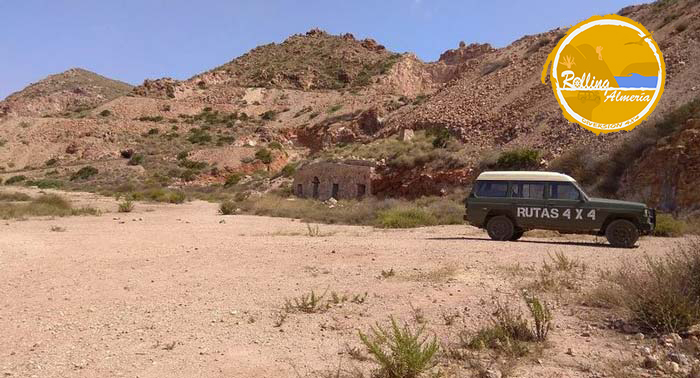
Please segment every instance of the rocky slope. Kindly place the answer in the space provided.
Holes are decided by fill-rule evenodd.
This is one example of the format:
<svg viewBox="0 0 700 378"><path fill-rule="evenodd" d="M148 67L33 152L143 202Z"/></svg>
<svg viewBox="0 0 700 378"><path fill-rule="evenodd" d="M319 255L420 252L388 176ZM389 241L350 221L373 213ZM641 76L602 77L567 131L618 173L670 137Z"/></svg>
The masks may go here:
<svg viewBox="0 0 700 378"><path fill-rule="evenodd" d="M597 136L565 120L548 86L539 81L545 58L566 30L560 29L522 38L504 48L464 43L442 54L437 62L422 62L411 53L392 53L372 39L358 40L349 34L334 36L316 29L290 37L282 43L261 46L223 65L185 80L164 79L148 80L136 88L78 69L52 76L0 102L0 155L5 178L20 173L41 177L49 172L68 175L81 164L95 164L137 175L139 179L172 185L221 182L231 173L268 169L273 174L290 161L321 156L339 146L349 146L343 153L352 158L359 147L394 139L402 129L425 129L429 135L446 129L450 142L438 149L424 138L421 152L398 148L368 157L402 163L383 166L386 179L382 194L410 196L441 193L470 183L481 162L500 151L524 147L541 150L540 168L576 147L585 149L590 160L602 161L630 136L637 132ZM625 8L619 13L645 24L662 48L668 72L665 92L648 125L697 96L700 79L696 62L700 59L699 32L700 4L696 1L666 1ZM630 185L653 186L651 178L633 173L648 162L629 163L630 172L617 195L630 196ZM145 163L128 166L121 152L127 148L145 156ZM255 152L274 145L274 164L261 164ZM185 152L205 164L205 169L176 158ZM697 181L693 177L688 185L671 190L686 192Z"/></svg>
<svg viewBox="0 0 700 378"><path fill-rule="evenodd" d="M0 103L0 117L15 116L41 116L69 112L77 112L89 109L128 93L132 90L132 86L122 82L110 79L86 70L78 68L74 68L61 73L52 75L17 92L10 95Z"/></svg>

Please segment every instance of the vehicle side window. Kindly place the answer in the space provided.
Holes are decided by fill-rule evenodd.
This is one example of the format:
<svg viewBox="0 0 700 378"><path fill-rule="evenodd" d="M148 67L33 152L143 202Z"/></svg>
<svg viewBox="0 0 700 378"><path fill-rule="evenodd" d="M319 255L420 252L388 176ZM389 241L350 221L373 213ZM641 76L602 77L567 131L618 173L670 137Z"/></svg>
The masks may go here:
<svg viewBox="0 0 700 378"><path fill-rule="evenodd" d="M554 182L550 183L550 187L549 198L553 199L574 200L579 200L581 197L580 191L571 183L566 183Z"/></svg>
<svg viewBox="0 0 700 378"><path fill-rule="evenodd" d="M476 195L480 197L506 197L507 193L508 181L478 181L476 188Z"/></svg>
<svg viewBox="0 0 700 378"><path fill-rule="evenodd" d="M514 181L511 186L511 196L516 198L539 199L543 199L544 197L545 184L538 182L526 182Z"/></svg>

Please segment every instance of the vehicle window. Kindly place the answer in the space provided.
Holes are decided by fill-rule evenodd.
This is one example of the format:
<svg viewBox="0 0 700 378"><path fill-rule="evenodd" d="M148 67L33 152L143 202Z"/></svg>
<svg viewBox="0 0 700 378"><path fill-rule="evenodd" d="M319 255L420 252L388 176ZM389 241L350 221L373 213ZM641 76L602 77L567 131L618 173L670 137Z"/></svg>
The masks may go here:
<svg viewBox="0 0 700 378"><path fill-rule="evenodd" d="M550 183L550 189L549 198L554 199L576 200L580 200L580 193L578 189L573 184L569 183Z"/></svg>
<svg viewBox="0 0 700 378"><path fill-rule="evenodd" d="M476 189L476 195L480 197L507 197L507 181L478 181Z"/></svg>
<svg viewBox="0 0 700 378"><path fill-rule="evenodd" d="M545 184L537 182L513 182L511 188L511 196L518 198L539 199L543 199L544 197Z"/></svg>

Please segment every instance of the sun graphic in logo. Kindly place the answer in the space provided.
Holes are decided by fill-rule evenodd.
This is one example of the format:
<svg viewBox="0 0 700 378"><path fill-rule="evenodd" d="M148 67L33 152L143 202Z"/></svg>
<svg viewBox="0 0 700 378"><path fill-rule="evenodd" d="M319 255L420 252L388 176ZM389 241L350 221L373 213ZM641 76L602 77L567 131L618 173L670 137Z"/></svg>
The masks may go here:
<svg viewBox="0 0 700 378"><path fill-rule="evenodd" d="M633 129L653 111L663 91L665 80L665 66L661 51L649 32L642 25L627 18L615 15L595 16L571 28L553 50L544 66L542 77L543 84L551 63L550 81L555 95L566 118L597 134Z"/></svg>

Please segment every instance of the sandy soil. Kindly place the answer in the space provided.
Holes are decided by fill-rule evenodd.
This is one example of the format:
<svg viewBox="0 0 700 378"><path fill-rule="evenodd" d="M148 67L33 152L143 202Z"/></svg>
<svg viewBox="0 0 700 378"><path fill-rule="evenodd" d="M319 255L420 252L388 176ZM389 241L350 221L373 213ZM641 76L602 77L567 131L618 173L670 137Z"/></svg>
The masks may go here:
<svg viewBox="0 0 700 378"><path fill-rule="evenodd" d="M464 226L447 226L405 230L378 230L366 227L319 225L322 236L309 237L307 225L296 220L250 216L219 216L215 204L196 202L181 205L137 204L135 213L118 214L115 201L89 194L69 194L77 201L113 212L94 217L0 221L0 377L315 377L342 364L368 372L372 363L352 361L344 346L360 346L357 330L365 330L377 321L386 322L389 315L410 321L420 312L442 343L453 341L460 330L472 330L487 323L494 299L518 301L518 291L550 255L560 251L587 264L588 285L596 282L599 270L638 260L644 253L658 254L671 248L670 239L643 238L636 249L612 249L590 237L562 238L527 238L518 242L492 242L482 231ZM579 306L574 294L549 296L557 323L548 346L537 359L521 361L516 376L589 376L602 369L608 359L625 359L633 353L635 341L605 327L596 309ZM286 300L313 291L317 293L368 294L364 303L345 302L315 314L291 313L279 328L274 325ZM446 326L443 314L459 314L454 324ZM382 277L382 270L395 270L394 277ZM51 231L52 226L64 227L64 232Z"/></svg>

